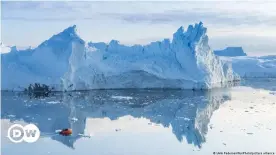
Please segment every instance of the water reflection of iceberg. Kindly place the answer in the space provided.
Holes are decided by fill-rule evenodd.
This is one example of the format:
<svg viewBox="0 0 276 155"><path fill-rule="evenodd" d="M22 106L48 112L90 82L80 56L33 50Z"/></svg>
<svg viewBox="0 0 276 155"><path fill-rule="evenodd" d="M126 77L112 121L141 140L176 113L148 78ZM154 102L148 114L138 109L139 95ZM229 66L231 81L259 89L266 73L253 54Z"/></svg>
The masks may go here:
<svg viewBox="0 0 276 155"><path fill-rule="evenodd" d="M86 127L86 118L102 118L107 117L114 120L127 115L130 115L136 118L148 118L151 122L163 125L163 127L167 127L171 126L172 132L180 142L185 137L188 143L200 147L205 141L205 136L208 130L208 124L212 115L213 111L219 108L220 104L231 98L226 90L221 90L203 91L163 90L106 90L83 92L78 92L62 94L57 94L44 100L38 99L33 99L29 100L27 96L21 96L5 93L2 94L2 110L1 119L22 120L29 123L37 124L43 135L50 135L58 129L67 128L72 128L74 132L72 137L65 137L57 135L48 137L61 142L69 147L74 148L75 141L80 138L79 134L83 134ZM53 105L52 100L61 102Z"/></svg>

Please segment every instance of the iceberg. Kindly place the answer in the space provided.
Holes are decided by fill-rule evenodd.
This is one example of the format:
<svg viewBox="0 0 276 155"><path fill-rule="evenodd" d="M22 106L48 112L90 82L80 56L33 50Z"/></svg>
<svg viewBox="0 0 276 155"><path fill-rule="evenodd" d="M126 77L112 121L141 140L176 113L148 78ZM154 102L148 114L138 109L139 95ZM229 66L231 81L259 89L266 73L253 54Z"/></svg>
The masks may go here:
<svg viewBox="0 0 276 155"><path fill-rule="evenodd" d="M202 22L189 26L185 32L182 26L174 33L172 40L166 39L159 41L153 42L147 45L140 45L126 46L121 44L116 40L111 40L109 44L101 43L86 42L79 37L75 24L62 32L53 36L49 39L40 44L37 48L22 50L13 49L11 52L1 55L2 63L2 90L22 90L31 84L36 83L40 83L48 85L55 88L55 90L68 90L110 89L133 88L168 88L191 89L208 89L222 86L228 82L239 79L239 76L233 72L231 64L226 61L222 61L219 57L215 55L208 44L207 28L204 27Z"/></svg>
<svg viewBox="0 0 276 155"><path fill-rule="evenodd" d="M245 53L241 47L228 47L224 50L214 50L215 55L218 55L222 61L232 64L232 68L236 74L237 73L241 78L275 78L276 76L276 55L260 56L259 57L253 56L249 56Z"/></svg>
<svg viewBox="0 0 276 155"><path fill-rule="evenodd" d="M145 46L140 45L128 46L122 45L116 40L112 40L109 44L99 43L94 43L90 42L86 44L83 42L73 42L72 47L72 53L69 59L69 69L63 78L64 88L73 90L88 89L97 89L136 88L170 88L193 89L207 89L220 86L223 83L235 80L237 77L233 72L230 64L222 63L214 54L208 44L208 37L206 34L207 29L203 26L202 22L194 25L190 25L185 33L182 26L173 34L173 40L165 39L162 41L153 42Z"/></svg>
<svg viewBox="0 0 276 155"><path fill-rule="evenodd" d="M228 63L231 63L234 71L236 73L241 77L244 78L275 78L276 76L276 55L270 55L268 56L263 56L257 57L251 56L231 57L220 57L222 61L224 61Z"/></svg>
<svg viewBox="0 0 276 155"><path fill-rule="evenodd" d="M1 53L7 53L11 51L11 48L10 47L5 45L1 42L0 43L1 49Z"/></svg>
<svg viewBox="0 0 276 155"><path fill-rule="evenodd" d="M215 55L222 56L234 57L241 56L247 56L247 55L242 48L243 47L227 47L226 49L222 50L214 50Z"/></svg>

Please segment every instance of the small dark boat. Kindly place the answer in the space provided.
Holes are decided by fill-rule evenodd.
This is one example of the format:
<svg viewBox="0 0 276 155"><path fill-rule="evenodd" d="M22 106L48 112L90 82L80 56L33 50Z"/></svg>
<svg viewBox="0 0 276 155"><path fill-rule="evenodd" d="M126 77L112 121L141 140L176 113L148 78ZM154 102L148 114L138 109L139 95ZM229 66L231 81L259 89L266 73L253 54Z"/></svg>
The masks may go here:
<svg viewBox="0 0 276 155"><path fill-rule="evenodd" d="M72 129L64 129L60 131L59 134L65 136L70 136L72 133Z"/></svg>

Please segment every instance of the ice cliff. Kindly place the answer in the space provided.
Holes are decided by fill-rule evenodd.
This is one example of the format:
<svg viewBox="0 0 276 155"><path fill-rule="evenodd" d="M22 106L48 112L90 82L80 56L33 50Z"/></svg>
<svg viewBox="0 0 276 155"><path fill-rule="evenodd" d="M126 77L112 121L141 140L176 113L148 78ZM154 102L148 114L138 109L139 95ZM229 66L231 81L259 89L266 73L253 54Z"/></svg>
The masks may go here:
<svg viewBox="0 0 276 155"><path fill-rule="evenodd" d="M75 90L85 89L118 88L169 88L200 89L211 88L219 86L223 83L234 80L235 76L229 64L223 63L214 55L208 44L208 37L206 33L207 30L201 22L192 26L191 24L185 32L181 26L173 35L173 40L165 39L162 41L153 42L144 46L139 45L129 46L119 45L119 41L113 40L108 44L102 43L94 43L90 42L86 44L83 42L72 42L72 54L69 59L69 69L63 78L64 88Z"/></svg>
<svg viewBox="0 0 276 155"><path fill-rule="evenodd" d="M36 48L22 51L15 49L8 53L1 55L2 63L2 90L21 90L34 82L46 84L55 87L56 90L75 90L119 88L171 88L194 89L207 89L220 86L227 82L239 78L232 70L230 63L224 63L215 55L208 44L207 30L201 22L194 25L190 25L185 32L182 26L174 33L172 40L166 39L162 41L153 42L147 45L141 45L127 46L119 44L119 41L113 40L108 44L104 43L98 43L86 42L80 38L75 25L66 29L62 32L45 41Z"/></svg>
<svg viewBox="0 0 276 155"><path fill-rule="evenodd" d="M40 44L38 47L33 49L19 50L15 47L12 47L10 52L1 55L2 65L1 64L2 72L2 80L1 78L2 86L1 85L2 90L22 90L27 87L31 84L38 83L46 84L53 87L57 90L61 90L61 79L67 71L69 63L68 62L70 56L72 52L72 43L78 41L83 41L76 35L75 30L76 26L73 26L66 29L62 32L58 34L53 36L49 39Z"/></svg>

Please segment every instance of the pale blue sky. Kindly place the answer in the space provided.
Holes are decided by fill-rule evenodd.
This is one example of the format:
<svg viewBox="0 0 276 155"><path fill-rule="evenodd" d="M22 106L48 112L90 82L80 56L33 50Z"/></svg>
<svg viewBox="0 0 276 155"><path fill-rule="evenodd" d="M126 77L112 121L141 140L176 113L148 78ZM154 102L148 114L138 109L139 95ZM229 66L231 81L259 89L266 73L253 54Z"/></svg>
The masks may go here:
<svg viewBox="0 0 276 155"><path fill-rule="evenodd" d="M81 37L85 40L96 42L108 42L113 39L119 40L122 44L145 44L152 41L160 40L164 38L171 38L173 33L182 25L185 29L190 24L197 22L202 21L208 29L208 35L210 39L210 44L213 49L220 49L229 46L242 46L249 55L255 55L276 54L276 2L252 2L248 1L234 2L156 2L74 2L63 1L59 2L2 2L2 28L1 41L6 45L29 46L36 46L53 35L61 31L67 27L75 24Z"/></svg>

